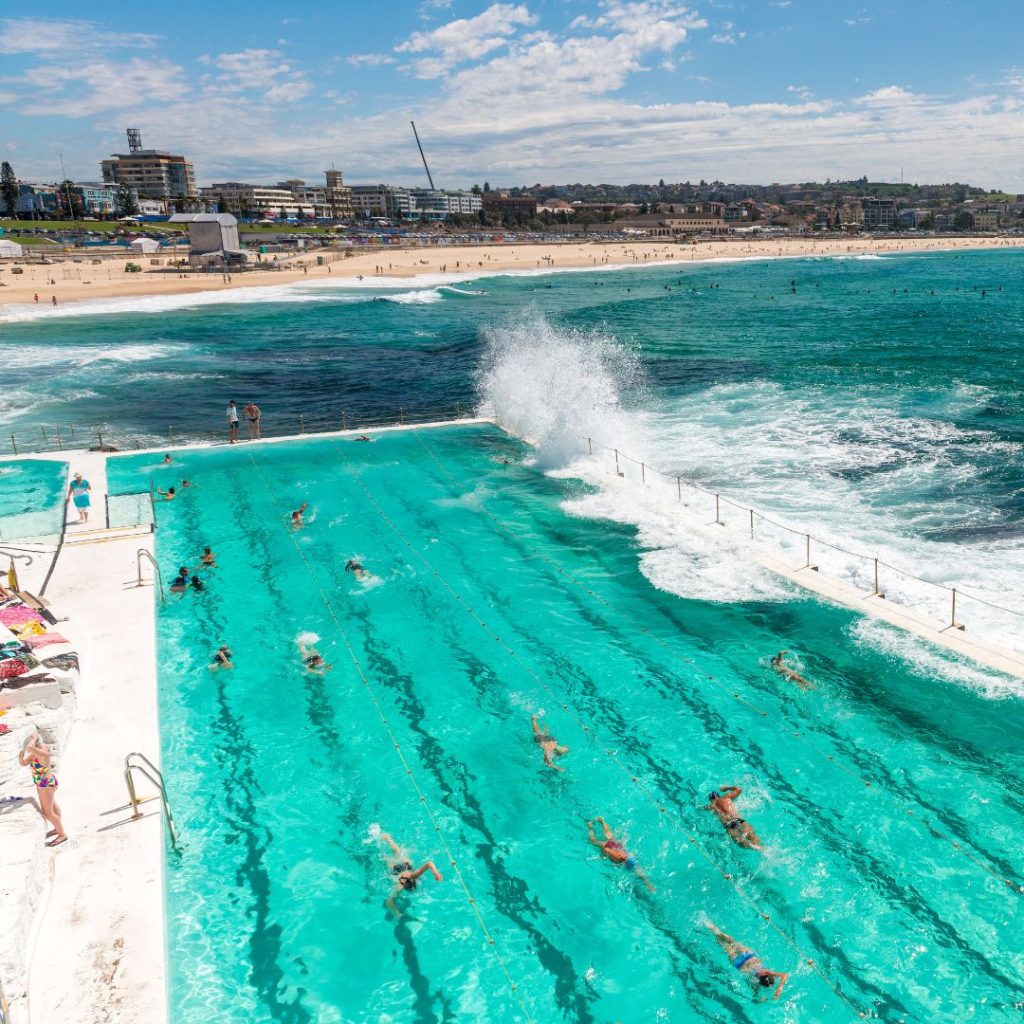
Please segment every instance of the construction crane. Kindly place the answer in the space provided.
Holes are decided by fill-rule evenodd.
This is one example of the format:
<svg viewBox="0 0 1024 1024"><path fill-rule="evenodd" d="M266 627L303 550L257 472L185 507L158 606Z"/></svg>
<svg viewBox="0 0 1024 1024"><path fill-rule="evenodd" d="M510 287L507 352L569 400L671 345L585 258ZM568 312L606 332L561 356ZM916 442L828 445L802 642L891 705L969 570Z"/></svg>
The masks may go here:
<svg viewBox="0 0 1024 1024"><path fill-rule="evenodd" d="M427 175L431 191L435 190L433 179L426 160L422 145L419 138L414 121L410 121L425 170Z"/></svg>

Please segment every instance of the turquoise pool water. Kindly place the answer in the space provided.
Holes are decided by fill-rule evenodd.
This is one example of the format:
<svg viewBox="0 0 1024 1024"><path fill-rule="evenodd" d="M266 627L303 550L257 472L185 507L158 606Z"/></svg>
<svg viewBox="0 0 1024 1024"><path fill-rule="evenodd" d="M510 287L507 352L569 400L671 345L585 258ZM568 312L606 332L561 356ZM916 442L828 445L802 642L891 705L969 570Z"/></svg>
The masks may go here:
<svg viewBox="0 0 1024 1024"><path fill-rule="evenodd" d="M561 506L588 488L523 467L524 446L490 427L380 434L372 445L331 439L183 453L180 471L198 484L176 502L158 504L157 550L166 578L210 544L219 564L203 573L207 592L172 598L158 615L162 754L184 849L167 860L171 1017L175 1022L669 1022L775 1020L827 1024L869 1017L887 1021L1019 1021L1024 950L1021 905L1020 829L1024 818L1024 712L1018 700L998 701L918 670L864 639L857 616L803 597L715 604L658 591L640 573L634 528L567 515ZM702 925L706 917L755 949L769 967L794 974L779 1002L759 1007ZM397 919L384 907L392 882L373 833L381 827L409 846L414 862L433 856L445 881L426 879ZM725 783L743 786L740 808L766 843L763 856L738 848L703 806L708 791ZM586 820L606 816L650 877L656 893L610 864L586 840ZM141 491L162 472L151 455L110 460L112 490ZM560 774L544 767L529 725L536 711L570 750ZM302 671L295 638L310 630L333 669L323 678ZM801 691L772 674L767 661L784 647L817 688ZM206 665L221 642L231 646L236 669L212 673ZM361 583L342 570L354 556L374 575ZM308 501L307 526L293 534L287 516Z"/></svg>
<svg viewBox="0 0 1024 1024"><path fill-rule="evenodd" d="M64 501L68 479L68 462L26 459L0 462L0 541L55 540L60 534L64 517Z"/></svg>

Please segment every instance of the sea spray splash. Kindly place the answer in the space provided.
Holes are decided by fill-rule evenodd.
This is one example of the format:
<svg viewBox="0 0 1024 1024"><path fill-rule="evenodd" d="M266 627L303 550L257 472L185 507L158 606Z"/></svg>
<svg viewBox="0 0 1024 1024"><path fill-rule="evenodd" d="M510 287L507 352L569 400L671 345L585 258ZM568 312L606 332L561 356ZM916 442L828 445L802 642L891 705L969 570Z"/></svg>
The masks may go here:
<svg viewBox="0 0 1024 1024"><path fill-rule="evenodd" d="M535 445L538 465L544 470L565 467L586 451L586 438L637 453L646 449L635 417L624 408L624 398L635 397L644 385L639 357L610 334L555 327L538 315L484 330L486 349L477 381L482 413L493 415L503 427Z"/></svg>

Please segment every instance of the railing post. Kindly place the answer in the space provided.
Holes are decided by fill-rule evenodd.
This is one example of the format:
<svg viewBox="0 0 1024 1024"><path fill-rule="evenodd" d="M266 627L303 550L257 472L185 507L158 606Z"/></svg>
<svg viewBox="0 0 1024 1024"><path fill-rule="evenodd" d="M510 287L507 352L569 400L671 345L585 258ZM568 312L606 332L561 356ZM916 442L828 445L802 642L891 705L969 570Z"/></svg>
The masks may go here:
<svg viewBox="0 0 1024 1024"><path fill-rule="evenodd" d="M873 596L882 597L886 596L880 591L879 584L879 560L876 556L874 559L874 589Z"/></svg>
<svg viewBox="0 0 1024 1024"><path fill-rule="evenodd" d="M404 425L404 408L399 406L399 421L401 425Z"/></svg>
<svg viewBox="0 0 1024 1024"><path fill-rule="evenodd" d="M460 419L462 418L461 407L461 403L457 402L456 405L456 418Z"/></svg>
<svg viewBox="0 0 1024 1024"><path fill-rule="evenodd" d="M754 510L750 508L749 512L750 526L750 533L751 539L754 539L755 530L754 529Z"/></svg>
<svg viewBox="0 0 1024 1024"><path fill-rule="evenodd" d="M677 498L681 503L681 477L677 475Z"/></svg>
<svg viewBox="0 0 1024 1024"><path fill-rule="evenodd" d="M619 454L617 449L614 449L615 465L617 475L621 476L622 475L619 469Z"/></svg>
<svg viewBox="0 0 1024 1024"><path fill-rule="evenodd" d="M645 471L645 463L641 462L642 480L642 484L646 484Z"/></svg>
<svg viewBox="0 0 1024 1024"><path fill-rule="evenodd" d="M588 436L588 455L592 456L593 452L592 445L592 439Z"/></svg>
<svg viewBox="0 0 1024 1024"><path fill-rule="evenodd" d="M99 445L99 450L102 451L103 449L103 445L102 432L97 429L97 433Z"/></svg>
<svg viewBox="0 0 1024 1024"><path fill-rule="evenodd" d="M720 518L720 496L716 492L715 497L715 524L723 525Z"/></svg>
<svg viewBox="0 0 1024 1024"><path fill-rule="evenodd" d="M300 415L300 435L304 433L304 415Z"/></svg>
<svg viewBox="0 0 1024 1024"><path fill-rule="evenodd" d="M63 449L59 425L56 428L56 434L58 449L62 451Z"/></svg>
<svg viewBox="0 0 1024 1024"><path fill-rule="evenodd" d="M169 424L168 430L169 440L172 447L174 443L172 428Z"/></svg>
<svg viewBox="0 0 1024 1024"><path fill-rule="evenodd" d="M16 445L15 435L11 434L11 442L14 455L18 455L18 451Z"/></svg>
<svg viewBox="0 0 1024 1024"><path fill-rule="evenodd" d="M343 409L342 416L342 428L343 430L347 429L347 414Z"/></svg>

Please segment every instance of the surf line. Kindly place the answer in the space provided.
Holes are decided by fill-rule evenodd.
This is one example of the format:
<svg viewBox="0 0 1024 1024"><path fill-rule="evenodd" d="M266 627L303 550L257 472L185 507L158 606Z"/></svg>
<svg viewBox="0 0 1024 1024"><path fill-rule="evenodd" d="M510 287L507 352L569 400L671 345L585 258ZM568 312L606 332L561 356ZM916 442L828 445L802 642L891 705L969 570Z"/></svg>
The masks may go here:
<svg viewBox="0 0 1024 1024"><path fill-rule="evenodd" d="M381 724L412 787L430 821L478 923L480 929L500 967L528 1023L534 1024L534 1020L482 915L435 814L417 780L410 765L386 717L379 699L362 667L352 643L318 577L298 542L294 531L283 525L312 582L338 633L380 720ZM249 452L249 457L267 492L273 496L275 492L253 455ZM273 504L281 512L282 507L276 498L272 497Z"/></svg>
<svg viewBox="0 0 1024 1024"><path fill-rule="evenodd" d="M736 892L742 901L768 924L809 968L822 980L839 1000L859 1018L865 1018L868 1014L854 1003L819 965L814 958L808 956L793 939L773 920L771 915L763 911L740 883L713 858L682 822L671 816L656 794L651 792L631 771L611 749L603 752L649 801L685 836L688 841ZM458 605L484 629L488 632L495 642L522 666L524 671L572 717L581 731L593 738L594 733L575 709L568 704L503 640L412 543L377 502L358 473L352 469L347 469L378 514L400 539L406 547L444 587Z"/></svg>

